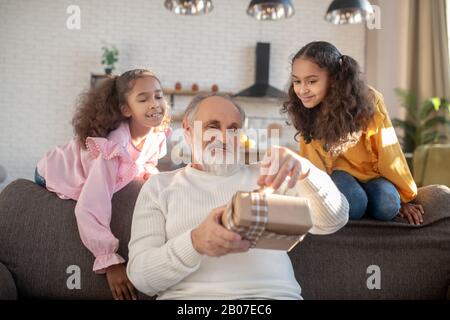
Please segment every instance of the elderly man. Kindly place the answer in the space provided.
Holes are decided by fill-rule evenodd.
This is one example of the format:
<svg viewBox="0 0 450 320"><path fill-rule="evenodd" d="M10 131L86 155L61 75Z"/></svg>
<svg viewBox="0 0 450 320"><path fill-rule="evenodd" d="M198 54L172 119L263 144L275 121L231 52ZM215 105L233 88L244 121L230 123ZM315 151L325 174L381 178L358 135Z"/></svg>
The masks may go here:
<svg viewBox="0 0 450 320"><path fill-rule="evenodd" d="M301 289L295 278L292 264L286 252L277 250L249 249L249 242L221 225L220 218L226 205L236 191L251 191L261 186L270 186L276 190L288 181L289 194L309 198L313 226L309 233L320 234L330 234L344 226L348 219L348 203L326 173L313 166L309 161L282 147L272 147L264 167L257 165L242 165L228 161L221 163L204 160L226 155L234 155L236 151L232 142L227 138L227 132L241 129L245 115L242 109L229 98L218 94L196 96L186 110L183 123L186 138L192 150L192 162L185 167L171 172L165 172L152 176L143 186L136 203L133 218L127 270L128 277L137 289L150 296L157 295L161 299L301 299ZM201 122L201 130L194 130L196 120ZM215 135L206 132L220 133Z"/></svg>

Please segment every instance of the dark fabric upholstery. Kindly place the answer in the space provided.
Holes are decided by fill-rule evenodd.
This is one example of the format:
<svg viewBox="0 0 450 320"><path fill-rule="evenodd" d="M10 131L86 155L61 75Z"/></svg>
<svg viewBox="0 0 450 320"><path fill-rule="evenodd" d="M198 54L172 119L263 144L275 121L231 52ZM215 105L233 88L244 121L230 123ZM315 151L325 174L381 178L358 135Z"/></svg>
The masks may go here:
<svg viewBox="0 0 450 320"><path fill-rule="evenodd" d="M74 213L75 201L59 199L56 195L30 181L24 180L16 180L6 187L0 195L0 259L14 276L20 297L67 299L111 299L111 294L105 276L94 274L92 270L94 259L92 254L85 248L80 239ZM130 236L130 229L133 210L137 196L143 181L135 181L114 195L111 228L113 233L120 241L119 254L127 259L128 250L127 246ZM70 265L76 265L80 267L81 275L81 289L68 290L66 282L70 275L66 271Z"/></svg>
<svg viewBox="0 0 450 320"><path fill-rule="evenodd" d="M297 278L301 285L304 299L445 299L450 285L450 189L444 186L428 186L420 188L417 202L423 205L425 211L424 222L421 226L410 225L398 216L393 222L382 222L370 219L349 222L345 227L334 234L326 236L308 235L303 242L289 254L294 264ZM381 289L369 290L366 282L372 272L367 273L367 268L373 264L380 268Z"/></svg>
<svg viewBox="0 0 450 320"><path fill-rule="evenodd" d="M17 298L17 291L14 280L11 274L7 268L6 267L6 266L1 263L0 264L0 300L16 300Z"/></svg>
<svg viewBox="0 0 450 320"><path fill-rule="evenodd" d="M372 220L351 221L348 225L333 235L323 236L308 235L303 242L290 253L296 275L303 289L302 296L307 299L445 299L450 282L450 189L442 186L431 186L420 189L418 200L426 210L424 225L417 227L406 224L401 219L391 222L380 222ZM30 181L21 179L13 182L4 189L0 195L0 261L10 272L17 288L19 298L92 299L111 299L111 294L104 275L97 275L92 272L93 256L82 244L78 234L74 211L75 201L63 200ZM120 241L119 253L126 259L133 208L143 181L135 181L114 195L111 228ZM366 281L369 276L366 272L368 265L378 265L381 270L381 290L367 290ZM66 283L69 275L66 271L69 265L78 265L81 270L81 290L68 290ZM0 280L2 284L6 273L0 269Z"/></svg>

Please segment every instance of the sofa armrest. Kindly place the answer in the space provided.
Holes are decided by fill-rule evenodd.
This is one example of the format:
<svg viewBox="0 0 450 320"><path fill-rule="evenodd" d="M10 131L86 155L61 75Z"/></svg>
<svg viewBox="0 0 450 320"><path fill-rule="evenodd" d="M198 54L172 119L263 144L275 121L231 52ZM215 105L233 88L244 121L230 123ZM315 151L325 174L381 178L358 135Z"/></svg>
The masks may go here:
<svg viewBox="0 0 450 320"><path fill-rule="evenodd" d="M10 272L4 264L0 263L0 300L17 300L18 297L15 282Z"/></svg>
<svg viewBox="0 0 450 320"><path fill-rule="evenodd" d="M418 191L418 195L414 202L422 205L424 209L425 213L424 218L424 225L431 224L440 220L450 219L450 188L444 185L431 185L429 186L421 187Z"/></svg>

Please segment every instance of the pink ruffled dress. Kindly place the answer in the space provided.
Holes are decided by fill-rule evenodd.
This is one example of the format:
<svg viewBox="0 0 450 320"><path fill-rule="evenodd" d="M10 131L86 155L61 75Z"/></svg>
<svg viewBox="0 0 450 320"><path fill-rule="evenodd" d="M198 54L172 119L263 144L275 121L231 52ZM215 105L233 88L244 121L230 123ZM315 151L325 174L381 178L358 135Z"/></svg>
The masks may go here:
<svg viewBox="0 0 450 320"><path fill-rule="evenodd" d="M86 138L86 149L82 149L78 140L74 139L69 142L50 151L38 162L37 171L45 180L47 189L57 194L60 198L76 200L75 214L81 239L85 246L92 252L95 257L93 269L96 273L104 273L106 267L126 261L118 254L119 240L113 235L110 228L111 214L111 201L113 194L121 189L134 179L142 177L147 173L152 174L159 172L156 167L158 160L166 154L166 132L150 132L140 152L132 143L128 122L124 121L118 128L110 133L107 138Z"/></svg>

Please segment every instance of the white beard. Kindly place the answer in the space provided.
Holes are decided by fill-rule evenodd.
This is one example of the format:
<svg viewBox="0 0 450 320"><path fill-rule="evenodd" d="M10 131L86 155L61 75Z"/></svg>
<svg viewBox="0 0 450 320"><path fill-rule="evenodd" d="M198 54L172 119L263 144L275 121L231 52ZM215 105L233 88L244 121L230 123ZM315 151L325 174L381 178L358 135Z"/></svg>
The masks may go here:
<svg viewBox="0 0 450 320"><path fill-rule="evenodd" d="M230 176L238 172L239 170L239 165L237 164L203 164L204 171L217 176Z"/></svg>
<svg viewBox="0 0 450 320"><path fill-rule="evenodd" d="M239 163L235 157L234 152L227 148L226 152L223 152L223 148L221 143L217 143L213 142L204 149L203 153L203 157L202 165L205 171L214 175L221 176L230 176L234 174L239 171L240 167ZM216 153L213 156L212 152L215 148Z"/></svg>

